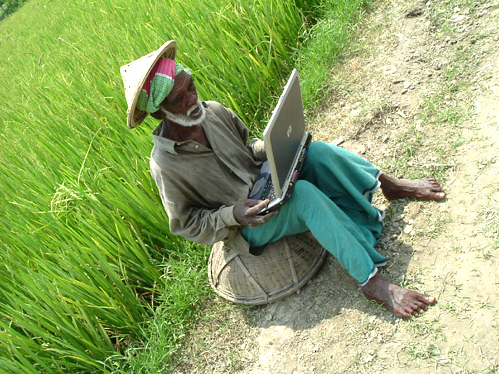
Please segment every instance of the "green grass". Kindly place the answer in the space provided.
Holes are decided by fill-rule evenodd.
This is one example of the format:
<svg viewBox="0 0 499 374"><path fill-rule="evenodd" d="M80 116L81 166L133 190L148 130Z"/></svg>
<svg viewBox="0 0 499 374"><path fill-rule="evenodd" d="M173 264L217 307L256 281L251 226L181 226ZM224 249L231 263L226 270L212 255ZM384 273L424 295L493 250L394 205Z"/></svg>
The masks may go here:
<svg viewBox="0 0 499 374"><path fill-rule="evenodd" d="M0 21L2 20L13 13L27 1L28 0L0 0Z"/></svg>
<svg viewBox="0 0 499 374"><path fill-rule="evenodd" d="M320 6L323 2L253 1L204 1L193 3L113 0L68 2L45 0L32 0L0 24L0 99L3 104L0 122L0 174L0 238L0 372L7 373L157 372L167 369L168 360L180 347L183 338L198 314L201 303L208 293L206 263L210 248L190 243L172 235L168 229L168 220L148 169L152 119L133 131L126 129L125 120L126 104L119 67L159 47L165 40L176 39L179 44L178 60L193 70L201 98L219 100L236 111L258 135L292 67L299 66L306 91L305 103L309 106L320 101L323 90L322 81L330 72L321 62L334 63L347 41L351 23L357 18L364 1L339 1Z"/></svg>
<svg viewBox="0 0 499 374"><path fill-rule="evenodd" d="M306 107L316 107L323 103L324 98L330 93L334 86L329 83L332 79L332 68L341 58L341 53L345 47L350 41L354 26L354 22L362 17L362 6L359 12L359 7L364 3L360 1L349 1L341 0L329 3L326 7L325 12L325 16L315 24L305 40L304 39L305 48L300 49L297 58L297 65L303 78L302 93Z"/></svg>

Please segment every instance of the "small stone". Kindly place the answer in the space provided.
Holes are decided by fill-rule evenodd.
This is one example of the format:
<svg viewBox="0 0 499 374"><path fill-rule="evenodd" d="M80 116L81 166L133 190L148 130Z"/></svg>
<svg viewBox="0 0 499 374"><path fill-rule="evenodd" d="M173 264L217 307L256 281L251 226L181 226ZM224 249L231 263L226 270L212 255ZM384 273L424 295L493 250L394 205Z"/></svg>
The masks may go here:
<svg viewBox="0 0 499 374"><path fill-rule="evenodd" d="M407 225L404 229L404 233L407 234L411 234L413 229L414 228L410 225Z"/></svg>

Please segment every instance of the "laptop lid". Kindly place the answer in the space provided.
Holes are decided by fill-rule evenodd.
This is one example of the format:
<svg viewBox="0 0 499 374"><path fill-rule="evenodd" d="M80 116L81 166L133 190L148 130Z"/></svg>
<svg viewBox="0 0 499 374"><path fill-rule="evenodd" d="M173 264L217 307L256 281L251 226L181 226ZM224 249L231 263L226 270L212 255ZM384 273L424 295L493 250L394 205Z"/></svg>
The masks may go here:
<svg viewBox="0 0 499 374"><path fill-rule="evenodd" d="M305 133L305 122L298 70L294 69L274 110L270 120L264 132L264 142L273 182L276 195L281 196L286 187L286 182L289 172L293 168L297 153L304 139Z"/></svg>

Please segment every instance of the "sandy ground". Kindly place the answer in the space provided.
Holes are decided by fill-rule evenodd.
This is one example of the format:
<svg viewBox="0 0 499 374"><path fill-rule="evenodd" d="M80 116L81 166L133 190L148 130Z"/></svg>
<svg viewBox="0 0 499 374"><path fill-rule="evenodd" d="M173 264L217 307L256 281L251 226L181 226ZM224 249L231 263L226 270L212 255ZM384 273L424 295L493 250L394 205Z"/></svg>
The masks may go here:
<svg viewBox="0 0 499 374"><path fill-rule="evenodd" d="M424 202L406 198L389 204L379 193L374 202L387 212L386 227L377 249L389 259L383 274L393 282L434 295L439 302L419 318L404 321L364 298L354 280L329 256L325 265L301 292L269 305L250 308L228 306L225 301L215 298L210 308L217 311L201 321L176 364L175 373L246 373L250 374L351 373L499 373L499 182L497 176L499 169L499 10L497 1L456 1L453 6L445 2L398 1L377 1L357 32L358 41L335 74L337 87L311 127L316 140L333 141L373 162L389 175L415 177L436 174L443 182L448 197L443 202Z"/></svg>

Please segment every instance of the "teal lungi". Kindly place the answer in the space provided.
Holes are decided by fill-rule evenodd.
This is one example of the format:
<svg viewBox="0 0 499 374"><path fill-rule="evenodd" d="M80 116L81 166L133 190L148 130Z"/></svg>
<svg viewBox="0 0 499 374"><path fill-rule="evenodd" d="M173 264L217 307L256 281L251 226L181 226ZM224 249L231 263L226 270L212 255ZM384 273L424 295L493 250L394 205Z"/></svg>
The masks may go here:
<svg viewBox="0 0 499 374"><path fill-rule="evenodd" d="M378 179L381 172L370 163L359 156L334 145L318 142L312 142L307 157L289 202L279 209L279 213L265 224L254 228L244 228L243 235L252 247L259 247L267 243L274 242L285 236L310 231L322 246L338 259L341 265L362 285L366 284L376 273L378 267L386 265L386 258L379 254L375 249L383 227L384 212L372 206L372 196L380 185Z"/></svg>

